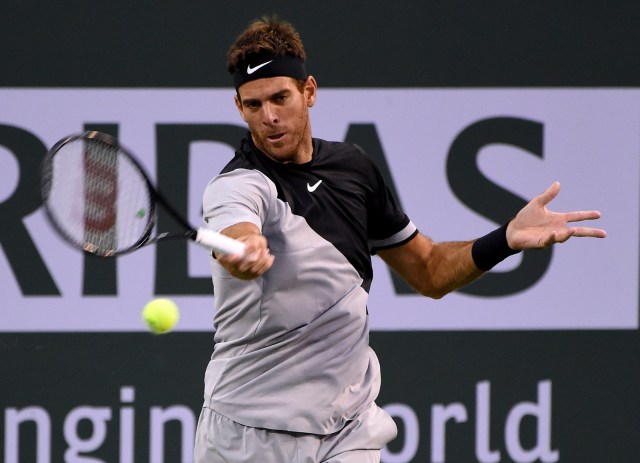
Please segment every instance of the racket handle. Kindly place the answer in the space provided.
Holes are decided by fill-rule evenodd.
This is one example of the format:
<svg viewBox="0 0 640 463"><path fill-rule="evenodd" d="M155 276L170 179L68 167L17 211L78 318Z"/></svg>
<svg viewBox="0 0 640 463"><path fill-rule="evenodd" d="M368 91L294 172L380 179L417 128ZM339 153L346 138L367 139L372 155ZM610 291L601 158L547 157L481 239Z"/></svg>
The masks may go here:
<svg viewBox="0 0 640 463"><path fill-rule="evenodd" d="M230 254L244 256L245 252L245 246L242 242L205 228L199 228L195 238L195 242L216 252L224 254Z"/></svg>

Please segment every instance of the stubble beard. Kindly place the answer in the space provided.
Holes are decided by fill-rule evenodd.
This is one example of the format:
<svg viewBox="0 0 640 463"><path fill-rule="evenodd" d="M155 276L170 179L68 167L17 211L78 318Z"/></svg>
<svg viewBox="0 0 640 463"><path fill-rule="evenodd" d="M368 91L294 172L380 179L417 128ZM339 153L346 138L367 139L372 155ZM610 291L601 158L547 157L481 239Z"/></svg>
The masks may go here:
<svg viewBox="0 0 640 463"><path fill-rule="evenodd" d="M259 138L260 144L256 143L256 137L253 136L255 144L270 158L275 161L283 164L290 163L304 163L311 160L311 153L303 153L304 150L313 150L310 141L311 137L310 116L309 118L308 107L304 114L304 125L301 131L293 135L297 140L291 149L283 152L278 149L280 143L276 143L273 149L266 149L269 145L268 138L264 137ZM287 137L290 136L290 132L287 132ZM287 148L283 143L282 148ZM311 145L307 148L307 144Z"/></svg>

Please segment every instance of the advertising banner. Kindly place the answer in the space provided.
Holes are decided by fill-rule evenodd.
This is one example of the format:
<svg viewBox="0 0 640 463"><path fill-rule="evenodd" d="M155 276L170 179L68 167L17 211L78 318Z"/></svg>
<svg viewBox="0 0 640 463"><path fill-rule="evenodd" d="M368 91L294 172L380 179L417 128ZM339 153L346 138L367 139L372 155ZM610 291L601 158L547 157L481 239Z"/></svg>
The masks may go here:
<svg viewBox="0 0 640 463"><path fill-rule="evenodd" d="M315 137L358 143L375 159L407 214L421 231L437 241L464 240L479 237L510 219L528 201L559 179L563 191L548 207L556 211L599 209L604 214L598 225L610 233L606 240L571 240L564 245L514 256L472 285L437 302L416 295L376 258L369 308L373 330L637 329L638 325L640 154L640 90L609 89L365 90L321 89L312 116ZM0 232L1 332L59 331L141 331L140 308L155 295L171 295L184 310L177 331L201 331L211 329L214 297L206 251L185 242L162 243L116 259L102 260L86 256L65 244L47 223L38 194L38 164L48 148L65 135L96 129L111 133L138 156L156 185L193 224L200 225L201 200L205 185L227 163L246 130L233 103L233 90L75 89L1 89L0 94ZM169 231L173 224L161 215L158 232Z"/></svg>

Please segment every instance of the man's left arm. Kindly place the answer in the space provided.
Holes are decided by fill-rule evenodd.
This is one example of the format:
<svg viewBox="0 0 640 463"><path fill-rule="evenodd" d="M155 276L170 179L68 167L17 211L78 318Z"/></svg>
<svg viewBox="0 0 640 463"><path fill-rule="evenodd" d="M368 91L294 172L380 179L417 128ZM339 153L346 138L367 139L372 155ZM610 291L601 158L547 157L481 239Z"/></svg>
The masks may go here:
<svg viewBox="0 0 640 463"><path fill-rule="evenodd" d="M565 213L552 212L547 209L547 204L557 196L560 190L560 183L554 182L546 191L529 202L508 224L474 241L436 243L427 236L419 234L410 241L397 247L379 251L380 257L422 295L437 299L471 282L477 278L510 255L524 249L542 248L558 243L564 242L571 237L588 237L605 238L607 233L603 230L595 228L568 226L569 223L600 218L600 211L581 211Z"/></svg>

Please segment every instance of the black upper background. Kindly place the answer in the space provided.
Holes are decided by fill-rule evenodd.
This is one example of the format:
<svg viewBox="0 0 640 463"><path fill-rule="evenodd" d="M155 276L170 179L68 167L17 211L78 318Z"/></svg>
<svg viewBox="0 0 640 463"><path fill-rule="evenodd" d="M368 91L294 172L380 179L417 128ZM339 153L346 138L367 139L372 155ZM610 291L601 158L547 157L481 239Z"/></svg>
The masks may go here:
<svg viewBox="0 0 640 463"><path fill-rule="evenodd" d="M322 87L630 87L640 85L640 3L634 0L599 2L591 0L581 2L498 0L453 0L380 2L364 1L276 1L254 0L231 1L197 0L179 2L166 0L90 2L83 0L57 2L4 0L0 18L0 87L230 87L231 81L225 70L226 49L251 19L272 12L294 23L302 35L309 56L308 68Z"/></svg>

